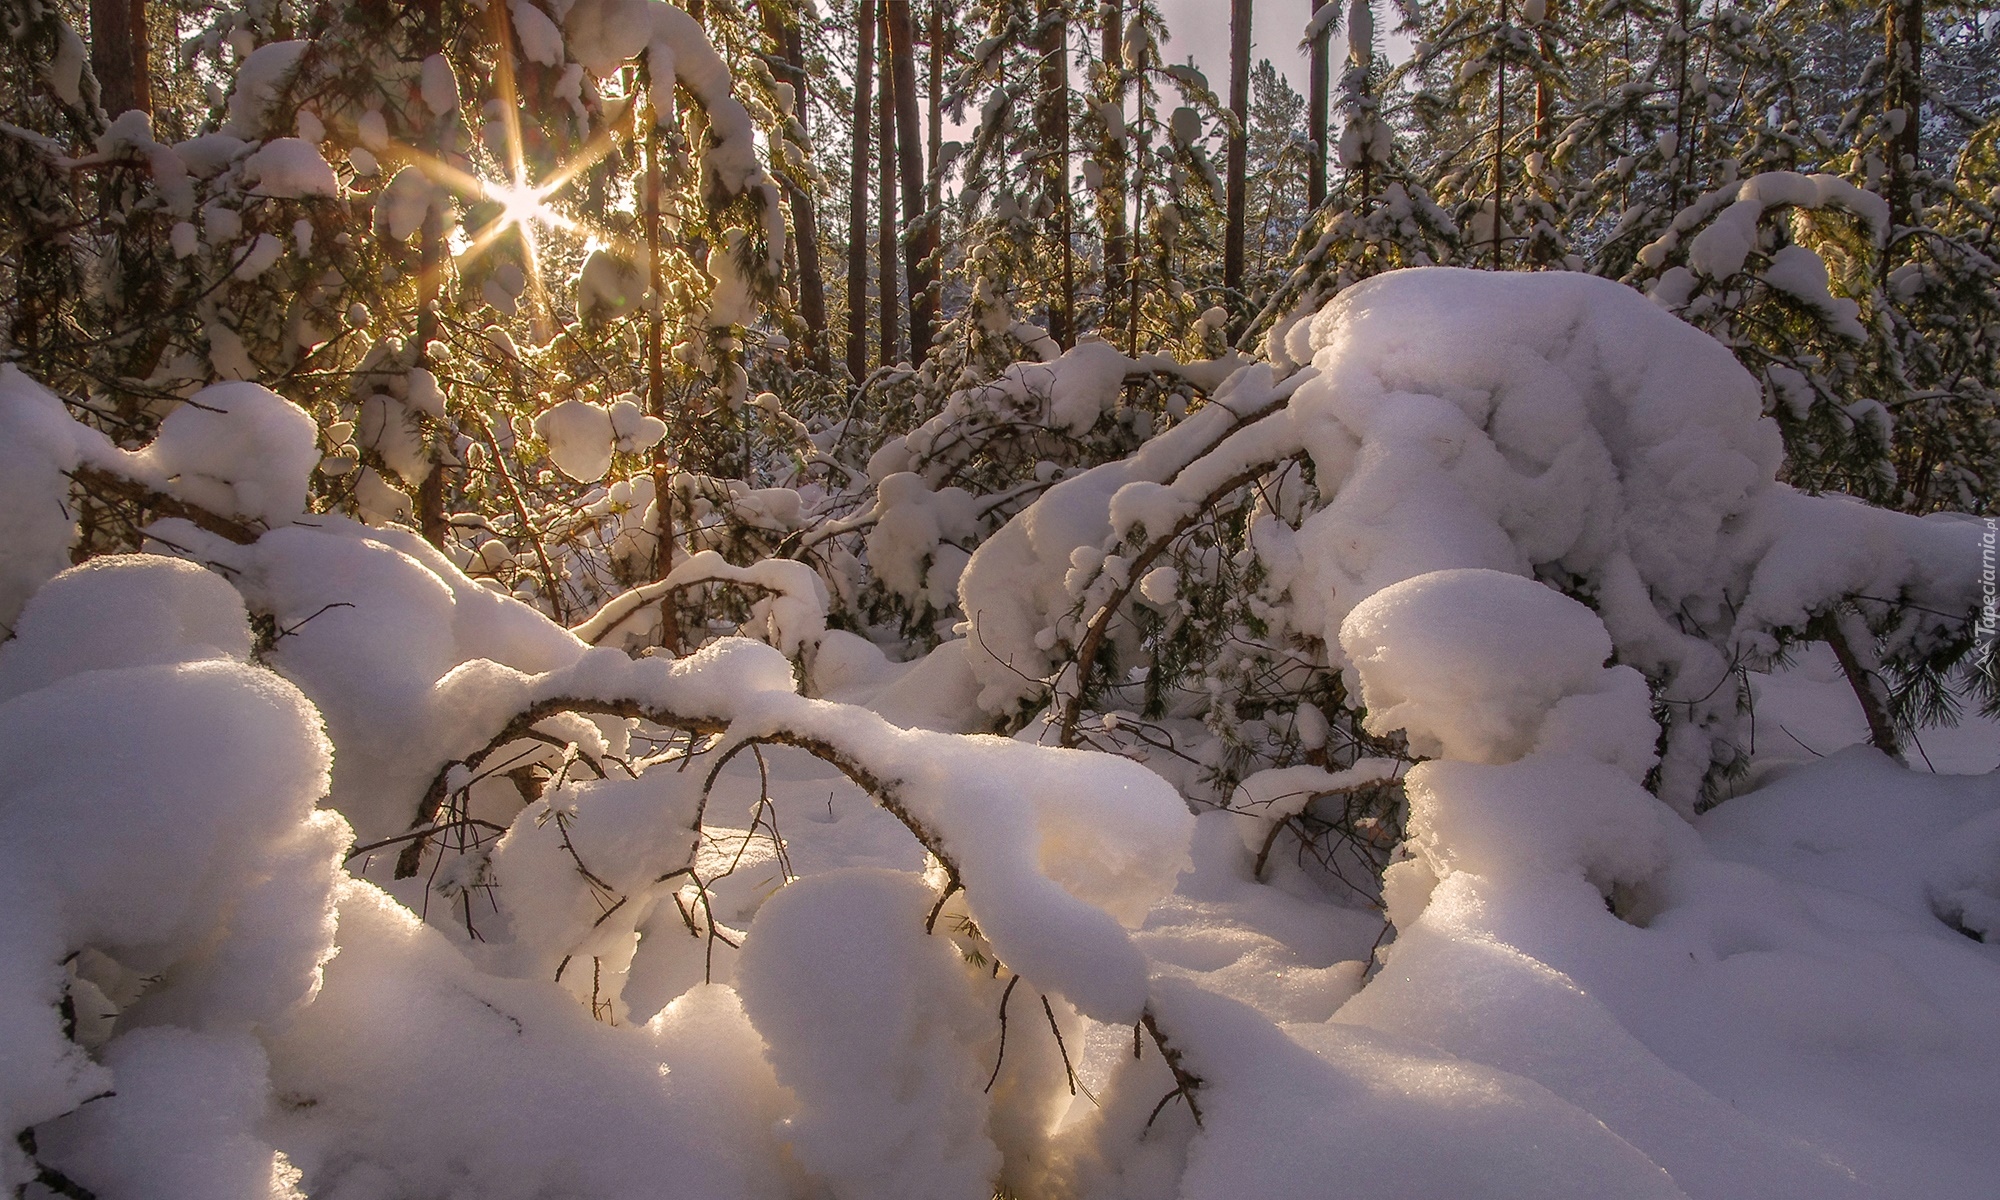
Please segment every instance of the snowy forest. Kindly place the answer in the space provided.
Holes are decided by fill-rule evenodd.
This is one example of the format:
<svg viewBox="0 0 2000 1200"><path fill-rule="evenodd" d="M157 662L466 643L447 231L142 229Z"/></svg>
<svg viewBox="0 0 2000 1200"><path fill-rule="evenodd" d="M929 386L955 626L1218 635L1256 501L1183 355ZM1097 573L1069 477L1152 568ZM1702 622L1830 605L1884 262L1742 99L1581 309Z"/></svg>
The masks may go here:
<svg viewBox="0 0 2000 1200"><path fill-rule="evenodd" d="M560 1200L1993 1199L2000 1168L2000 5L1929 0L1283 0L1273 44L1267 0L0 0L0 1192L17 1200Z"/></svg>

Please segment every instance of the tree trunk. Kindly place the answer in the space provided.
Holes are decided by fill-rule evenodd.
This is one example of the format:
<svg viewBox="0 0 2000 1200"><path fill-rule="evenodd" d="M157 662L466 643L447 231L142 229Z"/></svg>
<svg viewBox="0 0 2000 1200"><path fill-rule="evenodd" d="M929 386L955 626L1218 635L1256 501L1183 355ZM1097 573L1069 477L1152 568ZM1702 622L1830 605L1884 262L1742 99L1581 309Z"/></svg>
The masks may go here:
<svg viewBox="0 0 2000 1200"><path fill-rule="evenodd" d="M1129 255L1126 222L1128 152L1125 140L1107 133L1098 158L1104 175L1095 199L1103 246L1104 268L1102 328L1117 330ZM1106 0L1101 9L1101 56L1103 73L1101 103L1118 111L1121 118L1127 81L1123 67L1123 0Z"/></svg>
<svg viewBox="0 0 2000 1200"><path fill-rule="evenodd" d="M1064 350L1073 345L1075 333L1074 312L1075 290L1069 178L1070 119L1067 50L1067 19L1062 3L1045 0L1040 13L1040 59L1037 128L1043 155L1044 195L1053 203L1061 274L1058 295L1050 306L1051 335Z"/></svg>
<svg viewBox="0 0 2000 1200"><path fill-rule="evenodd" d="M1496 67L1496 117L1492 170L1491 253L1493 270L1498 271L1502 266L1502 245L1504 190L1504 152L1506 133L1506 61L1503 53ZM1507 0L1500 0L1499 25L1503 33L1507 29L1509 16Z"/></svg>
<svg viewBox="0 0 2000 1200"><path fill-rule="evenodd" d="M110 118L135 108L151 115L146 0L90 0L91 66L101 88L101 105Z"/></svg>
<svg viewBox="0 0 2000 1200"><path fill-rule="evenodd" d="M1242 293L1245 257L1247 134L1250 80L1252 0L1231 0L1230 109L1234 122L1227 142L1226 215L1224 258L1224 282L1227 306L1236 311L1240 320L1247 312ZM1236 325L1232 320L1232 336Z"/></svg>
<svg viewBox="0 0 2000 1200"><path fill-rule="evenodd" d="M816 207L810 190L787 178L787 194L792 213L798 277L797 299L808 334L808 353L815 368L825 372L831 369L825 287L821 266ZM803 136L802 146L810 146L807 95L808 79L803 60L802 37L796 18L784 19L775 5L765 4L762 10L767 36L783 56L787 78L795 94L794 117Z"/></svg>
<svg viewBox="0 0 2000 1200"><path fill-rule="evenodd" d="M1311 49L1309 91L1309 137L1312 149L1309 167L1308 200L1310 208L1317 209L1325 200L1328 187L1330 76L1329 45L1331 35L1330 29L1314 39ZM1316 17L1323 5L1338 0L1312 0L1311 11Z"/></svg>
<svg viewBox="0 0 2000 1200"><path fill-rule="evenodd" d="M1146 87L1142 84L1150 61L1150 45L1142 42L1132 67L1133 78L1142 82L1135 88L1139 149L1132 189L1133 196L1132 237L1133 252L1128 261L1127 353L1136 356L1138 352L1141 310L1141 279L1145 272L1142 251L1145 230L1148 163L1151 149L1150 138L1145 131L1151 114Z"/></svg>
<svg viewBox="0 0 2000 1200"><path fill-rule="evenodd" d="M934 297L930 275L935 263L936 230L927 207L927 189L923 137L916 87L916 56L910 0L886 0L894 80L897 144L905 244L904 253L910 300L910 362L921 364L931 345Z"/></svg>
<svg viewBox="0 0 2000 1200"><path fill-rule="evenodd" d="M871 171L871 119L873 105L875 0L860 0L859 8L850 169L847 287L848 321L846 354L847 370L857 385L868 373L867 336L868 332L867 293L868 267L867 243L869 179Z"/></svg>
<svg viewBox="0 0 2000 1200"><path fill-rule="evenodd" d="M1888 0L1884 15L1885 57L1887 64L1884 98L1885 117L1889 129L1886 186L1891 228L1911 226L1914 214L1911 177L1921 162L1922 59L1924 36L1924 13L1922 0ZM1886 271L1889 259L1885 253L1883 265Z"/></svg>
<svg viewBox="0 0 2000 1200"><path fill-rule="evenodd" d="M1539 56L1539 67L1535 82L1535 115L1534 136L1537 148L1545 152L1553 137L1554 89L1551 73L1554 65L1554 46L1547 30L1547 22L1553 16L1554 0L1550 0L1547 15L1537 31L1537 44Z"/></svg>
<svg viewBox="0 0 2000 1200"><path fill-rule="evenodd" d="M877 287L880 307L879 340L879 363L884 366L898 362L900 342L900 290L896 219L898 205L896 172L897 142L893 69L886 0L877 20L878 81L877 129L878 183L878 223L877 232L878 272Z"/></svg>
<svg viewBox="0 0 2000 1200"><path fill-rule="evenodd" d="M437 337L443 278L446 262L442 216L434 205L427 209L420 230L420 264L418 282L418 307L415 324L415 367L430 367L429 346ZM445 511L443 446L434 441L430 450L430 469L418 487L415 508L422 536L435 547L442 548L450 529ZM426 54L437 53L443 45L439 0L427 0L420 8L422 19L420 50ZM500 56L502 71L511 70L512 58L504 11L500 14L502 34ZM560 606L560 597L552 597L552 602Z"/></svg>
<svg viewBox="0 0 2000 1200"><path fill-rule="evenodd" d="M649 102L645 120L643 193L644 225L652 298L647 327L647 413L663 422L670 432L651 449L649 466L655 494L656 540L653 578L665 579L674 566L673 475L672 450L678 439L678 424L668 412L664 361L665 289L661 210L663 175L660 160L660 126ZM661 644L674 654L681 651L680 635L673 597L661 600ZM651 52L642 65L641 94L651 98ZM551 588L556 580L544 557L544 568ZM520 506L525 529L525 506Z"/></svg>
<svg viewBox="0 0 2000 1200"><path fill-rule="evenodd" d="M942 114L945 74L951 31L945 19L945 0L933 0L930 16L927 103L927 120L926 193L928 210L941 216L941 178L940 159L943 133Z"/></svg>
<svg viewBox="0 0 2000 1200"><path fill-rule="evenodd" d="M1673 208L1677 213L1692 201L1692 156L1690 150L1691 137L1687 125L1689 102L1689 0L1675 0L1675 23L1670 35L1676 38L1675 95L1675 152L1688 164L1686 171L1674 171Z"/></svg>

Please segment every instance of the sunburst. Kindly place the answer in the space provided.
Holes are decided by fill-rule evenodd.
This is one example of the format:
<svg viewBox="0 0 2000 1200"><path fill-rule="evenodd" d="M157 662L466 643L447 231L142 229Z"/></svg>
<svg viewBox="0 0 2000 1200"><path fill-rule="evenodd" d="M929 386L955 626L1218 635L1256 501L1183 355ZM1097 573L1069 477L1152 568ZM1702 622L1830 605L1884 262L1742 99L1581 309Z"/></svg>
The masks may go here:
<svg viewBox="0 0 2000 1200"><path fill-rule="evenodd" d="M638 105L629 101L620 117L595 131L587 142L538 182L531 180L523 149L521 102L513 68L506 5L494 4L487 7L496 24L494 43L504 49L496 56L496 76L503 143L496 157L504 177L495 179L473 174L415 148L401 148L435 181L463 196L497 203L501 212L471 239L462 243L453 256L461 268L469 266L508 234L518 232L528 292L530 318L536 326L538 340L546 336L550 310L547 286L542 271L542 237L549 233L579 237L588 233L594 241L608 244L623 257L640 262L645 252L600 229L587 231L551 203L565 188L611 152L619 136L630 133Z"/></svg>

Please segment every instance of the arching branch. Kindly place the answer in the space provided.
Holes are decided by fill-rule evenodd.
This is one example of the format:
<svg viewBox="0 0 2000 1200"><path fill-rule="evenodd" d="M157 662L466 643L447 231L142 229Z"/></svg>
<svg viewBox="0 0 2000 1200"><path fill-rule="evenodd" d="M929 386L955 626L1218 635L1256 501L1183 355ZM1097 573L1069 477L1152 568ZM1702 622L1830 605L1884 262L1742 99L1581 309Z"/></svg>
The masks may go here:
<svg viewBox="0 0 2000 1200"><path fill-rule="evenodd" d="M435 824L453 790L451 781L458 770L474 771L503 745L532 735L534 725L564 712L637 719L699 735L726 734L730 723L712 715L682 713L632 699L610 699L559 695L536 702L514 716L478 750L464 758L445 763L437 770L422 800L412 829L422 830ZM825 740L787 731L779 731L746 738L732 745L711 768L703 789L705 797L724 767L738 753L759 745L785 745L799 748L837 768L908 829L943 866L950 880L960 879L960 870L938 835L918 820L900 795L901 781L881 778L839 746ZM428 830L410 841L397 860L396 878L406 878L417 874L429 836Z"/></svg>
<svg viewBox="0 0 2000 1200"><path fill-rule="evenodd" d="M1112 621L1151 566L1170 545L1207 515L1213 506L1234 491L1251 483L1277 464L1270 462L1261 462L1225 480L1186 511L1167 533L1152 538L1128 567L1126 580L1092 617L1076 655L1077 671L1076 690L1064 702L1059 745L1074 748L1077 740L1077 726L1097 655Z"/></svg>

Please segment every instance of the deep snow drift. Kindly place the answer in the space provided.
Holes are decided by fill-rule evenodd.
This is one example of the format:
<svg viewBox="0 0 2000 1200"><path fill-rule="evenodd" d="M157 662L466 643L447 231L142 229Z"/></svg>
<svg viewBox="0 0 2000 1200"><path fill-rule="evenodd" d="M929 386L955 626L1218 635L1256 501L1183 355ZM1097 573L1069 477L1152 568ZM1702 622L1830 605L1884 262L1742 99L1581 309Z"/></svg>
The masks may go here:
<svg viewBox="0 0 2000 1200"><path fill-rule="evenodd" d="M1906 518L1776 485L1776 439L1728 354L1627 290L1585 277L1408 272L1353 288L1135 457L1060 485L980 549L962 581L984 653L1011 653L1012 683L960 641L900 669L814 617L815 584L780 564L687 563L681 571L762 571L775 597L757 630L678 659L601 647L473 581L412 533L297 513L307 470L297 410L248 383L174 418L148 451L116 451L18 372L0 372L0 709L0 1186L42 1196L58 1181L110 1200L461 1197L1320 1197L1980 1197L2000 1178L2000 950L2000 786L1991 724L1934 741L1965 776L1912 770L1862 746L1858 702L1815 650L1775 659L1820 605L1867 589L1947 615L1976 603L1978 523ZM1292 564L1277 593L1366 705L1372 733L1400 733L1421 760L1264 772L1223 805L1191 805L1161 773L1102 754L956 732L1059 672L1050 635L1129 530L1159 529L1243 466L1302 452L1315 463L1321 507L1266 537ZM1265 829L1315 796L1393 779L1406 789L1408 834L1373 903L1282 854L1254 869ZM63 472L87 463L270 529L249 545L164 520L154 552L67 569ZM1739 794L1693 816L1704 767L1735 763ZM1920 620L1878 631L1883 654L1945 636Z"/></svg>

